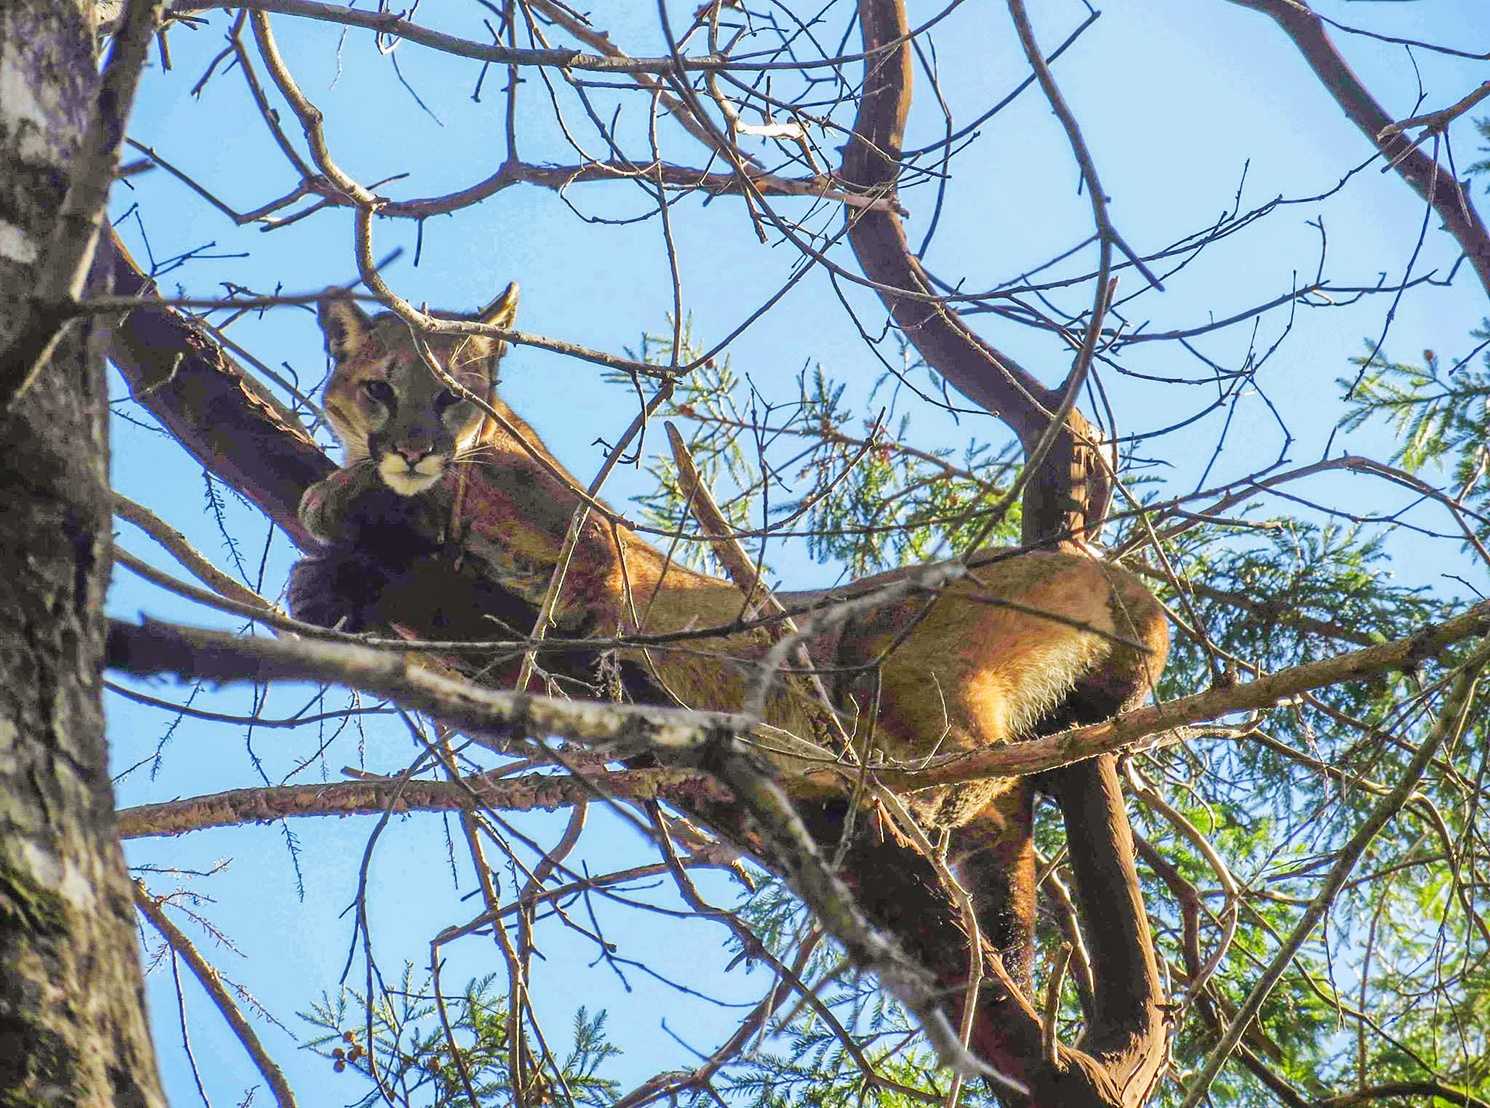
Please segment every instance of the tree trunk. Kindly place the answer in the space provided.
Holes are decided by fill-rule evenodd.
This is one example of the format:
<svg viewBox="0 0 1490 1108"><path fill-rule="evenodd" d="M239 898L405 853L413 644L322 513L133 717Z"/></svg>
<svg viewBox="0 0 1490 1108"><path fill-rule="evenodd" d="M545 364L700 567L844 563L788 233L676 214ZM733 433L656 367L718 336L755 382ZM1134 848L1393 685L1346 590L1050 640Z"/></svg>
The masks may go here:
<svg viewBox="0 0 1490 1108"><path fill-rule="evenodd" d="M101 355L90 327L69 329L32 387L0 419L0 833L0 1104L161 1105L162 1101L144 1011L131 891L116 838L101 709L102 601L108 580L111 532L106 456L106 397ZM68 184L68 167L93 107L96 79L91 7L78 0L3 0L0 4L0 214L0 352L15 339L45 243Z"/></svg>

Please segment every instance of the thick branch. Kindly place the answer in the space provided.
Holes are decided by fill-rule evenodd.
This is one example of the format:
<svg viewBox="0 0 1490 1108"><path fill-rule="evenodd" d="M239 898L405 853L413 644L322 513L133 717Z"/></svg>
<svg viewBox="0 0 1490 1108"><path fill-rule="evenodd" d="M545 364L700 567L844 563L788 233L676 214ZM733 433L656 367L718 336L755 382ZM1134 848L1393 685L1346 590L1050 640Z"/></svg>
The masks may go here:
<svg viewBox="0 0 1490 1108"><path fill-rule="evenodd" d="M1082 1047L1088 1053L1107 1062L1120 1087L1144 1091L1143 1101L1158 1079L1165 1063L1163 1014L1160 1005L1164 999L1136 870L1131 831L1114 758L1095 759L1081 774L1056 775L1053 786L1061 806L1073 872L1075 899L1095 974L1092 1019Z"/></svg>
<svg viewBox="0 0 1490 1108"><path fill-rule="evenodd" d="M936 292L910 247L902 220L892 212L879 212L852 219L849 240L866 275L878 284L922 295L919 300L882 293L887 309L921 355L960 391L1008 423L1026 446L1035 441L1048 423L1048 412L1058 403L1059 395L1041 385L1034 375L980 338L950 309L927 298ZM844 152L842 178L867 193L890 195L895 191L900 169L899 159L912 91L912 53L905 41L909 28L904 7L898 0L862 0L859 6L864 48L868 53L895 42L903 44L866 62L864 86L851 139Z"/></svg>
<svg viewBox="0 0 1490 1108"><path fill-rule="evenodd" d="M1098 944L1098 991L1093 1040L1101 1054L1070 1054L1059 1067L1046 1063L1038 1034L1029 1042L1027 1021L985 1018L977 1045L988 1056L1012 1055L1038 1074L1039 1103L1138 1103L1145 1099L1164 1061L1164 1035L1158 1007L1161 992L1136 877L1124 806L1111 761L1101 761L1065 773L1057 783L1075 854L1080 853L1078 898L1088 940ZM1044 387L1032 374L975 334L945 303L880 292L895 322L927 362L958 390L1004 420L1021 440L1029 469L1023 497L1023 539L1030 544L1096 534L1111 498L1112 478L1085 419L1070 403L1075 397ZM893 197L911 95L911 51L904 41L908 28L903 0L859 0L859 14L867 63L854 136L845 152L842 177L855 186ZM932 285L910 247L899 215L893 211L849 212L851 244L865 273L881 287L930 294ZM1089 358L1106 289L1100 287L1083 356ZM1035 65L1049 94L1054 87L1047 70ZM1102 237L1104 268L1113 241ZM1072 372L1067 388L1079 387L1080 373ZM898 41L903 44L887 53L875 53Z"/></svg>
<svg viewBox="0 0 1490 1108"><path fill-rule="evenodd" d="M957 390L1010 425L1028 453L1035 448L1061 401L1060 393L1041 384L1035 375L973 332L954 310L929 297L935 290L907 240L903 222L895 209L850 213L849 241L866 276L883 288L907 290L909 297L881 291L881 297L897 325L929 365ZM906 39L909 28L902 0L860 0L859 8L866 62L864 85L852 138L846 147L841 176L858 189L893 199L900 168L900 154L911 97L912 54ZM1078 533L1101 518L1110 497L1110 479L1101 461L1090 456L1093 449L1087 421L1075 410L1027 490L1026 510L1037 519L1059 517L1060 526L1043 534L1025 535L1028 542Z"/></svg>
<svg viewBox="0 0 1490 1108"><path fill-rule="evenodd" d="M302 527L295 512L304 489L336 468L287 410L268 391L229 359L221 348L176 311L142 306L112 323L110 357L129 383L133 395L202 465L249 498L305 550L320 546ZM154 296L155 284L143 274L115 234L111 236L115 290L125 296Z"/></svg>

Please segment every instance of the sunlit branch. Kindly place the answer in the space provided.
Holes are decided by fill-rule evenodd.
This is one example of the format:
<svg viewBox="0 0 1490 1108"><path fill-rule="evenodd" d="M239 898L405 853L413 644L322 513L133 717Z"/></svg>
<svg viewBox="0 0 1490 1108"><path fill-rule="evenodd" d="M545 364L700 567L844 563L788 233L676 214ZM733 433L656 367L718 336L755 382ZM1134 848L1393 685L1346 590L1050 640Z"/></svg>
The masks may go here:
<svg viewBox="0 0 1490 1108"><path fill-rule="evenodd" d="M1218 1072L1271 991L1314 930L1377 834L1407 803L1433 757L1444 744L1457 738L1465 723L1481 673L1490 660L1490 643L1482 643L1464 662L1432 728L1424 738L1391 793L1379 801L1341 850L1314 898L1246 998L1198 1075L1189 1082L1182 1108L1191 1108L1204 1098Z"/></svg>
<svg viewBox="0 0 1490 1108"><path fill-rule="evenodd" d="M508 778L495 775L467 777L460 782L392 778L356 780L321 784L244 788L160 803L122 808L117 815L121 839L173 836L203 829L267 822L280 819L430 811L467 811L487 807L507 811L552 811L594 798L598 787L608 795L638 799L665 798L712 789L721 800L725 794L699 771L658 767L644 770L613 770L598 774L592 783L569 775L535 773Z"/></svg>

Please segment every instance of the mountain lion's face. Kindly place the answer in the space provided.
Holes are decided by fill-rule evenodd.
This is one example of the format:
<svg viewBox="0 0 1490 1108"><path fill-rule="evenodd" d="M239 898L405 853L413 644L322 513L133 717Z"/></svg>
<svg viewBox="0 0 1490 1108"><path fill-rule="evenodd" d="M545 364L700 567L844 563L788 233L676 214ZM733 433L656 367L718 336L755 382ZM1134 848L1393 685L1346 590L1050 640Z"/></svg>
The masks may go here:
<svg viewBox="0 0 1490 1108"><path fill-rule="evenodd" d="M463 453L479 445L486 417L481 409L438 378L422 360L408 325L390 312L369 317L350 299L326 299L319 304L318 318L335 365L325 391L324 408L332 429L345 449L345 466L371 460L384 483L396 493L411 497L435 485ZM450 377L483 402L491 397L503 343L482 336L452 337L430 336L424 345ZM498 327L509 328L515 315L518 286L514 283L476 319Z"/></svg>

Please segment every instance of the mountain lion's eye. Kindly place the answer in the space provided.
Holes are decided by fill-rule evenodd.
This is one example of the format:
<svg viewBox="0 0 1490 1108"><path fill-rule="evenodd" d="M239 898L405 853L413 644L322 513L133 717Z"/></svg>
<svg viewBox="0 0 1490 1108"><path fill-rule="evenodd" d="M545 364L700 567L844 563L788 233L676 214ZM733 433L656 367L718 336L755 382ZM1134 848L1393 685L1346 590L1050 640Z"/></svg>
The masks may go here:
<svg viewBox="0 0 1490 1108"><path fill-rule="evenodd" d="M447 389L440 393L434 400L434 405L436 412L442 413L449 408L459 402L461 398L452 391Z"/></svg>
<svg viewBox="0 0 1490 1108"><path fill-rule="evenodd" d="M385 379L370 379L363 382L363 389L370 398L386 406L392 406L395 401L395 395L391 387Z"/></svg>

